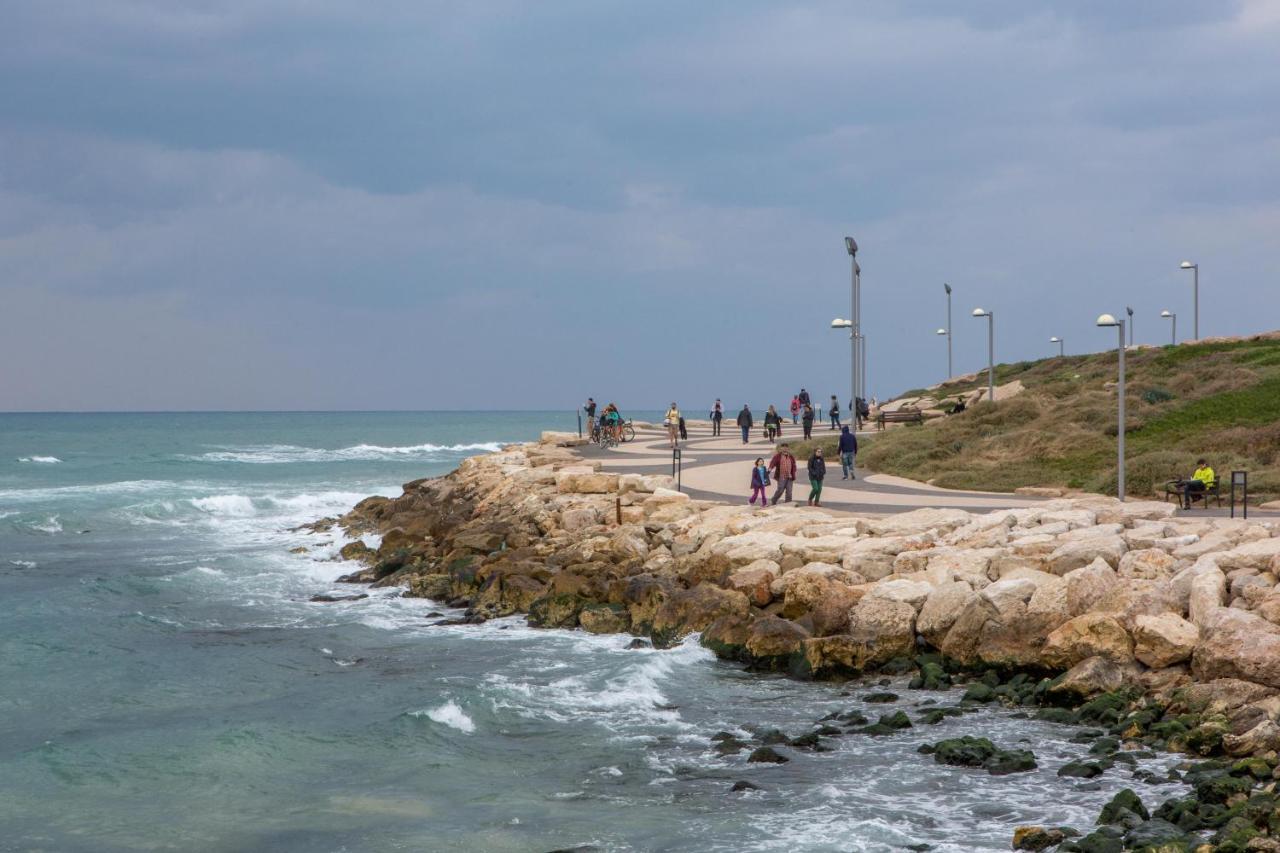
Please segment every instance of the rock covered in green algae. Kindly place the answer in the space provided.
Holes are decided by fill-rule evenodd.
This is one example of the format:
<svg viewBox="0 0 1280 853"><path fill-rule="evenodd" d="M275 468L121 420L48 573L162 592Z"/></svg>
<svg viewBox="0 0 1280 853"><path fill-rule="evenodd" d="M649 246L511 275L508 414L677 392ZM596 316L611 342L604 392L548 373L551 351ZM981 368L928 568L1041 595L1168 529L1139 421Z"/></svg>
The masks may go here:
<svg viewBox="0 0 1280 853"><path fill-rule="evenodd" d="M748 762L755 763L768 763L779 764L786 763L790 761L786 756L778 752L771 747L764 746L754 750L748 758Z"/></svg>
<svg viewBox="0 0 1280 853"><path fill-rule="evenodd" d="M989 739L966 736L948 739L921 748L922 752L933 754L936 762L953 766L980 767L992 775L1006 775L1012 773L1029 771L1036 768L1034 754L1028 750L1004 750L994 745Z"/></svg>

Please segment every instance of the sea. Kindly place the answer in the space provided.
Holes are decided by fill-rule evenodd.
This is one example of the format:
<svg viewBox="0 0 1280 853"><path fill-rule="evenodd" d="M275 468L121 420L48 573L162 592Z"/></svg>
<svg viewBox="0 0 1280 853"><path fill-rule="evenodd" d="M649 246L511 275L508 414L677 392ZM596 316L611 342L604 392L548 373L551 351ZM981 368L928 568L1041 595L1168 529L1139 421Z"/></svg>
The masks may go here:
<svg viewBox="0 0 1280 853"><path fill-rule="evenodd" d="M1028 823L1087 827L1118 788L1134 787L1151 806L1179 789L1133 781L1122 764L1090 782L1056 776L1057 768L1088 753L1073 729L990 707L930 727L917 720L929 703L955 704L959 693L911 691L901 682L808 683L718 661L693 638L674 649L629 648L631 638L529 628L519 616L472 626L443 624L460 612L383 588L356 602L311 603L313 594L357 591L334 582L351 567L335 560L343 534L306 532L298 525L343 512L368 494L397 495L403 481L446 473L466 457L554 429L577 429L573 412L419 412L407 413L0 414L0 851L47 851L783 851L1008 850L1015 826ZM862 710L873 719L902 708L918 723L887 738L852 735L826 739L824 753L779 746L788 764L748 763L748 752L720 756L711 737L724 730L748 738L771 729L800 736L831 712ZM1006 777L939 765L918 746L960 733L988 736L1000 746L1034 749L1038 770ZM872 690L897 692L895 703L866 703ZM1158 756L1139 765L1162 772L1174 759Z"/></svg>

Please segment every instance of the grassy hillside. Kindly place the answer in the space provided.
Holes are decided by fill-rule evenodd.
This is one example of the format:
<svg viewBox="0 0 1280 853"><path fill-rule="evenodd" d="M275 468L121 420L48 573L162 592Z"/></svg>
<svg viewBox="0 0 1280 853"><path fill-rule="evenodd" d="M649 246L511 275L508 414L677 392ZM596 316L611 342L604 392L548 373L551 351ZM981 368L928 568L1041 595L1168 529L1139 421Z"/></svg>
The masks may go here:
<svg viewBox="0 0 1280 853"><path fill-rule="evenodd" d="M1022 486L1065 486L1106 493L1115 491L1117 353L1113 352L998 365L997 385L1019 379L1028 390L1004 402L978 404L965 412L916 427L901 427L864 442L859 462L873 470L957 488L1006 491ZM1280 498L1280 334L1248 339L1131 350L1127 354L1127 493L1145 498L1171 478L1190 475L1197 457L1204 456L1223 478L1234 468L1250 471L1250 493L1260 501ZM943 396L967 391L985 383L985 373L977 380L948 382L930 396ZM818 439L828 453L834 439Z"/></svg>

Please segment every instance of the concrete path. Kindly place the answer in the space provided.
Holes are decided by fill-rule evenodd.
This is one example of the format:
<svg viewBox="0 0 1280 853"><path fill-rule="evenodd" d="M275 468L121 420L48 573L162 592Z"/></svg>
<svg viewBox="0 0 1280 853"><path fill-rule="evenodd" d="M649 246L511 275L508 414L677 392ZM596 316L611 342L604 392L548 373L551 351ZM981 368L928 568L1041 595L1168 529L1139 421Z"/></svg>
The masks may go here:
<svg viewBox="0 0 1280 853"><path fill-rule="evenodd" d="M864 515L888 515L926 507L963 509L978 512L996 509L1033 506L1046 499L1000 493L950 490L891 475L856 473L856 480L842 480L839 459L828 459L822 507ZM764 440L759 426L753 429L749 445L742 445L740 431L726 418L721 436L714 437L708 420L688 424L689 439L682 443L682 490L698 499L746 503L750 493L750 467L758 456L768 460L774 452L773 444ZM580 448L586 458L602 460L604 469L621 473L673 473L671 450L663 427L636 427L636 440L606 451L593 444ZM804 463L800 462L793 492L794 504L805 505L809 489ZM1224 517L1229 513L1226 507L1197 508L1187 512L1178 509L1178 515ZM784 440L799 441L802 434L800 426L784 425ZM1250 518L1280 519L1280 513L1250 508ZM825 424L815 424L814 436L831 435ZM859 432L859 441L872 433Z"/></svg>
<svg viewBox="0 0 1280 853"><path fill-rule="evenodd" d="M997 493L952 491L893 476L856 474L853 480L842 480L839 458L829 459L821 506L873 516L902 512L924 507L955 508L977 511L1036 505L1041 499ZM750 444L742 445L740 431L726 420L721 437L714 437L709 422L696 422L688 425L689 439L681 443L682 457L681 483L685 492L698 499L746 503L749 496L750 469L757 456L767 460L773 455L773 444L763 439L759 428L753 429ZM672 473L672 454L664 429L636 427L636 440L607 451L593 445L580 448L586 457L603 461L605 470L627 473ZM794 503L805 505L809 489L804 463L800 462L793 493ZM800 440L801 427L784 426L784 440ZM814 435L831 434L824 425Z"/></svg>

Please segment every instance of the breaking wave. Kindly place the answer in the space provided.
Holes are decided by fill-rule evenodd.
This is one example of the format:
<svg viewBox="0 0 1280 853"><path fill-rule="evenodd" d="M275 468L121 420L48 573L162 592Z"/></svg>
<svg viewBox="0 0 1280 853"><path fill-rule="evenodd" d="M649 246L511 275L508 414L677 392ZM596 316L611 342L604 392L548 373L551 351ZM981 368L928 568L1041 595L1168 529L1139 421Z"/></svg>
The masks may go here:
<svg viewBox="0 0 1280 853"><path fill-rule="evenodd" d="M416 459L438 459L449 454L499 451L503 445L500 441L446 445L428 443L406 446L384 446L365 444L336 449L315 448L291 445L261 445L223 448L195 456L181 457L189 461L242 463L249 464L317 463L355 461L400 461Z"/></svg>
<svg viewBox="0 0 1280 853"><path fill-rule="evenodd" d="M55 464L60 463L63 461L56 456L46 456L32 455L34 456L20 457L17 461L24 463Z"/></svg>

